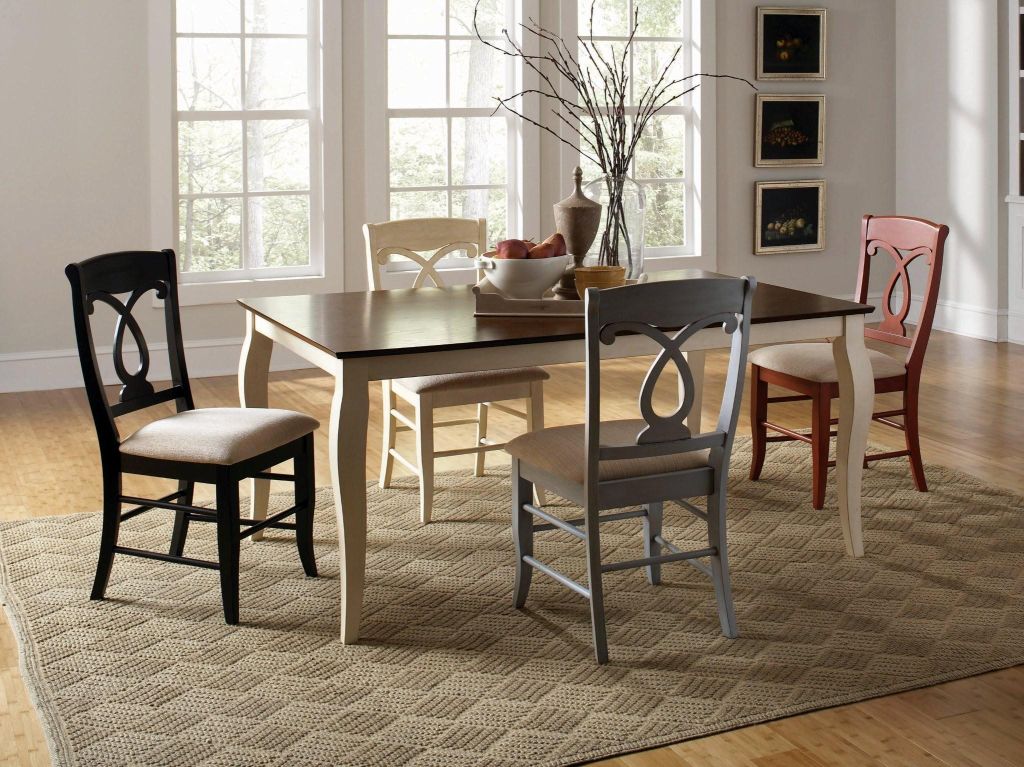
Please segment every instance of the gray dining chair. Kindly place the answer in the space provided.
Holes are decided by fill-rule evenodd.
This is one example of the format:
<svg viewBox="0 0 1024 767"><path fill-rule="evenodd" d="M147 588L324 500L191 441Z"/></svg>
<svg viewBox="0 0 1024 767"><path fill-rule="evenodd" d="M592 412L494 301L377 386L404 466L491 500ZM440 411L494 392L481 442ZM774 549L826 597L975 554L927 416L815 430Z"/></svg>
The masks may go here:
<svg viewBox="0 0 1024 767"><path fill-rule="evenodd" d="M738 418L749 339L751 304L757 281L751 277L669 281L586 292L586 423L544 429L519 436L505 446L512 457L513 531L516 553L514 605L523 608L535 568L590 601L595 656L599 664L608 662L602 574L613 571L645 567L650 584L659 584L662 564L685 560L713 580L722 632L731 639L737 636L728 569L726 539L726 489L730 456ZM612 345L620 334L644 334L661 347L642 384L638 402L643 419L600 422L600 345ZM685 358L685 343L701 349L700 335L721 331L732 335L730 357L718 421L715 430L693 435L685 423L694 401L694 379ZM558 529L586 543L587 585L578 582L534 557L534 533ZM644 548L642 559L606 563L601 560L599 523L642 517ZM708 546L686 552L662 537L663 503L669 499L707 523ZM652 403L656 382L671 360L682 379L681 402L671 415L658 415ZM583 507L583 518L566 521L532 503L534 482ZM685 499L706 496L706 509L700 509ZM641 508L602 514L606 509Z"/></svg>

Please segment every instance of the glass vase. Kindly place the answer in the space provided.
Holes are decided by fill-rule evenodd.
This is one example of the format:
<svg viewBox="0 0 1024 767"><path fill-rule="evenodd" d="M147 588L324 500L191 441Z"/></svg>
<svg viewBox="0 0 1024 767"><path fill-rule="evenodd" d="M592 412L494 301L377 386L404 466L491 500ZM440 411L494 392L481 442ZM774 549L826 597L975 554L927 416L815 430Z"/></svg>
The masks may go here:
<svg viewBox="0 0 1024 767"><path fill-rule="evenodd" d="M646 198L643 185L629 177L604 175L588 183L584 189L584 194L602 205L602 213L598 236L588 253L588 262L601 265L626 267L626 280L638 280L644 269L644 225Z"/></svg>

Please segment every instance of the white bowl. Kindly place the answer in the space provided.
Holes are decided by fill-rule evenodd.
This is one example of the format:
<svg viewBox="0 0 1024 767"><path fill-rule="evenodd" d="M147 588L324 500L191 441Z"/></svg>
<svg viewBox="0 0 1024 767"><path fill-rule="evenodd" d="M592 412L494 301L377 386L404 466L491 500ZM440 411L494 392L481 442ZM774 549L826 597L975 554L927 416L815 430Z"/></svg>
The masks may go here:
<svg viewBox="0 0 1024 767"><path fill-rule="evenodd" d="M539 259L497 259L485 255L477 259L477 266L483 270L488 280L506 297L522 299L538 299L561 278L570 260L568 255Z"/></svg>

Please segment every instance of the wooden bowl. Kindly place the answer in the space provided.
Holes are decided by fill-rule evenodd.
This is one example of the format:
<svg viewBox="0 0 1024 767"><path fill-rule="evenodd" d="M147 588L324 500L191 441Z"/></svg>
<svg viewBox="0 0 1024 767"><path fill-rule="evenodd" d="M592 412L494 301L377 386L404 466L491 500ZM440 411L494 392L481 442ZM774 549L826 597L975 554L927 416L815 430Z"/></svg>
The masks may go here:
<svg viewBox="0 0 1024 767"><path fill-rule="evenodd" d="M586 290L591 287L601 289L621 286L625 284L625 266L580 266L575 269L575 278L577 291L580 299L584 299Z"/></svg>

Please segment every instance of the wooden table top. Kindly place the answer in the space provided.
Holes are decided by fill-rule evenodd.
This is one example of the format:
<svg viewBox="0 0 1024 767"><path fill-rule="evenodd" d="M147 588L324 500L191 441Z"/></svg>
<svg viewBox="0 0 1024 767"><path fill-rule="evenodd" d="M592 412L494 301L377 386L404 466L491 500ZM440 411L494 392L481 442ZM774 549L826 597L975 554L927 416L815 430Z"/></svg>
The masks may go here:
<svg viewBox="0 0 1024 767"><path fill-rule="evenodd" d="M540 318L474 317L475 299L470 286L447 287L254 298L238 300L243 307L339 359L584 339L583 318ZM757 324L871 313L874 308L862 304L759 282L754 298L752 323ZM698 268L651 273L650 280L687 279L726 276Z"/></svg>

